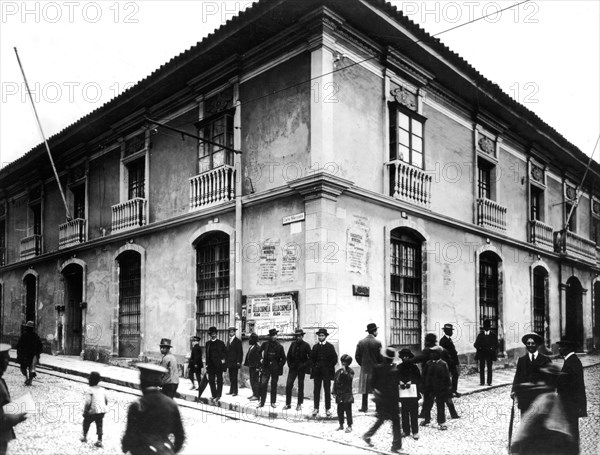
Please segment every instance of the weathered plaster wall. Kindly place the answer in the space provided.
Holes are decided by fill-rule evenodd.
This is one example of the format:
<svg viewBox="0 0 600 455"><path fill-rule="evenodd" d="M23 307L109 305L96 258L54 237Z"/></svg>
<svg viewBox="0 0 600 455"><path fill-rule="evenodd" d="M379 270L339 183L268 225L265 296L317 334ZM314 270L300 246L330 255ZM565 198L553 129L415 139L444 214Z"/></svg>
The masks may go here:
<svg viewBox="0 0 600 455"><path fill-rule="evenodd" d="M111 206L120 203L119 197L120 185L120 154L119 149L115 149L91 162L88 180L88 241L103 236L103 231L107 236L111 231L112 213Z"/></svg>
<svg viewBox="0 0 600 455"><path fill-rule="evenodd" d="M310 55L302 54L259 75L240 85L241 117L242 129L241 133L242 143L243 193L258 192L284 185L291 180L311 174L309 153L310 139L310 83L306 82L310 77Z"/></svg>
<svg viewBox="0 0 600 455"><path fill-rule="evenodd" d="M526 162L507 152L500 146L496 176L497 196L496 201L503 206L507 208L506 218L507 226L506 234L511 238L525 242L528 241L527 235L528 231L528 191L526 174L522 175L518 170L527 169Z"/></svg>

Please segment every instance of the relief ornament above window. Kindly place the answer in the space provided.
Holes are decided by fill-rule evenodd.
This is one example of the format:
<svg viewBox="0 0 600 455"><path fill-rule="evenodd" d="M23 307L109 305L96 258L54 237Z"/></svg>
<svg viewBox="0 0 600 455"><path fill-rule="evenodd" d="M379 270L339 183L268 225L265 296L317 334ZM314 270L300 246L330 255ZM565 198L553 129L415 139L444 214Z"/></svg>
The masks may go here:
<svg viewBox="0 0 600 455"><path fill-rule="evenodd" d="M396 102L407 107L412 110L416 110L416 95L410 92L404 87L399 87L390 91L391 96L392 95Z"/></svg>

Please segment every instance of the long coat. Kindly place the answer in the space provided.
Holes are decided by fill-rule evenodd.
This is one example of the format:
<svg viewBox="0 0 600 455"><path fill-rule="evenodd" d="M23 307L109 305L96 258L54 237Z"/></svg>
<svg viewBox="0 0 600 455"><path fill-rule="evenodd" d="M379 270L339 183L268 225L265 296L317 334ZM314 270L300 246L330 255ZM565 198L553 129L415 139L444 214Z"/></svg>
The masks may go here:
<svg viewBox="0 0 600 455"><path fill-rule="evenodd" d="M496 333L490 330L488 335L482 330L478 335L474 344L475 350L476 348L475 360L488 360L497 361L498 338Z"/></svg>
<svg viewBox="0 0 600 455"><path fill-rule="evenodd" d="M203 368L202 351L201 347L198 344L192 347L190 358L188 365L191 371L198 371Z"/></svg>
<svg viewBox="0 0 600 455"><path fill-rule="evenodd" d="M540 372L540 368L544 367L551 363L550 358L538 353L533 363L530 358L530 352L519 358L517 362L516 370L511 391L516 393L518 400L518 407L523 413L527 410L532 402L541 392L539 388L532 385L537 383L543 379ZM522 385L527 383L527 387Z"/></svg>
<svg viewBox="0 0 600 455"><path fill-rule="evenodd" d="M267 371L272 374L283 375L283 368L286 362L286 358L283 346L277 341L265 341L261 347L261 352L263 359L263 367L264 371Z"/></svg>
<svg viewBox="0 0 600 455"><path fill-rule="evenodd" d="M374 368L383 361L381 353L381 342L375 338L374 334L369 334L357 343L355 358L361 368L360 371L358 387L358 393L373 393L372 380L372 376Z"/></svg>
<svg viewBox="0 0 600 455"><path fill-rule="evenodd" d="M243 359L243 354L242 343L239 338L235 337L230 341L228 341L226 360L226 368L238 368L241 366Z"/></svg>
<svg viewBox="0 0 600 455"><path fill-rule="evenodd" d="M557 386L557 393L564 407L565 415L569 429L574 439L574 446L578 449L580 437L579 426L579 417L587 417L587 403L584 379L583 367L580 360L575 353L565 359L561 372L563 374L559 376ZM577 453L579 450L575 450L568 453Z"/></svg>
<svg viewBox="0 0 600 455"><path fill-rule="evenodd" d="M386 363L381 363L374 368L373 373L372 384L377 396L376 407L377 412L381 418L387 419L391 419L399 415L399 384L400 378L398 370L395 365Z"/></svg>
<svg viewBox="0 0 600 455"><path fill-rule="evenodd" d="M18 363L22 366L30 366L34 357L38 357L42 353L43 347L40 337L30 329L24 332L19 339L16 346Z"/></svg>
<svg viewBox="0 0 600 455"><path fill-rule="evenodd" d="M225 345L222 340L216 339L214 341L210 340L206 342L206 346L205 350L206 356L206 366L208 372L220 372L224 371L225 367L224 361L225 361L227 350Z"/></svg>
<svg viewBox="0 0 600 455"><path fill-rule="evenodd" d="M252 368L256 368L260 367L262 358L261 347L257 344L253 344L255 345L250 345L245 358L244 365Z"/></svg>
<svg viewBox="0 0 600 455"><path fill-rule="evenodd" d="M177 404L171 399L159 392L158 388L149 388L144 390L144 395L137 401L131 404L128 409L126 429L122 439L122 449L124 453L130 451L132 455L148 455L157 453L157 448L164 447L167 443L175 453L182 449L185 438L184 430ZM169 434L174 434L174 445L169 441ZM163 451L158 453L165 453L164 448ZM149 447L153 446L154 450Z"/></svg>
<svg viewBox="0 0 600 455"><path fill-rule="evenodd" d="M310 372L312 364L311 357L311 347L305 340L297 340L292 342L288 350L287 357L287 362L289 370L295 370L301 372Z"/></svg>
<svg viewBox="0 0 600 455"><path fill-rule="evenodd" d="M436 396L443 396L451 394L451 382L449 369L445 361L441 360L429 360L425 365L423 373L423 389L425 393L430 393Z"/></svg>
<svg viewBox="0 0 600 455"><path fill-rule="evenodd" d="M311 377L319 377L330 380L334 378L335 372L335 367L338 361L338 356L333 345L326 341L323 345L316 343L313 347L311 353L311 358L313 366L312 375Z"/></svg>

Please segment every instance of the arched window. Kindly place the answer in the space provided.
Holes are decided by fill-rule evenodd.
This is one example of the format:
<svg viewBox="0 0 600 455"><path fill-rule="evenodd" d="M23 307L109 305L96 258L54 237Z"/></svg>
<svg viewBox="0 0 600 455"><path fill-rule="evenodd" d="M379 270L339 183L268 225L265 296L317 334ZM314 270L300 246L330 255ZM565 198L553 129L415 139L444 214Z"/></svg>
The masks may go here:
<svg viewBox="0 0 600 455"><path fill-rule="evenodd" d="M230 301L230 261L229 236L221 232L214 232L208 234L200 240L196 247L196 280L197 286L196 307L197 333L201 338L205 338L207 329L213 325L217 328L221 339L226 338L229 321Z"/></svg>
<svg viewBox="0 0 600 455"><path fill-rule="evenodd" d="M490 319L492 329L498 330L499 300L498 260L498 258L494 253L488 251L481 254L479 262L480 266L479 277L480 324L482 326L485 319Z"/></svg>
<svg viewBox="0 0 600 455"><path fill-rule="evenodd" d="M391 320L390 345L399 345L408 346L419 349L421 341L422 271L421 246L422 240L407 229L394 229L391 234L391 249L390 253L391 275L391 291L390 314Z"/></svg>

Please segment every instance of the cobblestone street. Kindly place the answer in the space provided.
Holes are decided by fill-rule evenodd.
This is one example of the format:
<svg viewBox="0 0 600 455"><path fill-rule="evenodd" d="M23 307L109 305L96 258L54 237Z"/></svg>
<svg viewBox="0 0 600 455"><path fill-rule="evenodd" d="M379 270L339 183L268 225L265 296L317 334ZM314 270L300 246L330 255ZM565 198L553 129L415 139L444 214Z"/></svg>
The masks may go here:
<svg viewBox="0 0 600 455"><path fill-rule="evenodd" d="M372 412L366 415L354 412L354 431L350 433L337 432L337 420L308 421L295 421L236 414L212 407L180 402L187 438L183 454L242 453L270 454L275 453L318 453L337 454L374 452L360 438L375 420ZM29 390L37 404L39 412L30 414L30 418L16 429L17 439L9 444L9 453L26 455L37 454L120 454L120 440L126 421L126 410L130 402L136 399L135 395L108 389L110 409L105 418L104 448L95 448L95 426L91 428L87 444L79 443L83 394L87 387L82 378L73 377L74 381L41 372L33 387L25 387L18 369L11 365L5 375L13 399ZM462 419L448 421L448 430L443 432L434 425L419 428L421 437L417 442L410 437L403 440L403 451L412 454L506 454L511 401L509 395L509 387L501 387L464 396L454 401ZM599 454L600 412L600 365L585 369L589 417L581 420L582 454ZM391 426L387 422L373 438L375 452L389 452L391 443ZM518 411L516 411L515 430L518 423Z"/></svg>

